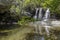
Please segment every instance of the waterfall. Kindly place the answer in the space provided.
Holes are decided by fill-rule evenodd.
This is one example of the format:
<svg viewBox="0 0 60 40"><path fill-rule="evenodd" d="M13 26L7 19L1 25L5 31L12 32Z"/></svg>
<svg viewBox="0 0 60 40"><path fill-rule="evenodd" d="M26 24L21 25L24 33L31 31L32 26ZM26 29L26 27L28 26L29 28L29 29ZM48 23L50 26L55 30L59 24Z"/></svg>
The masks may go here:
<svg viewBox="0 0 60 40"><path fill-rule="evenodd" d="M41 19L42 21L42 14L43 16L42 9L43 8L36 8L36 12L34 17L33 17L36 21L36 19L40 21Z"/></svg>
<svg viewBox="0 0 60 40"><path fill-rule="evenodd" d="M48 7L45 14L45 15L43 19L44 21L48 21L50 17L50 11Z"/></svg>
<svg viewBox="0 0 60 40"><path fill-rule="evenodd" d="M49 7L46 11L45 15L43 19L44 23L45 21L45 27L44 25L47 35L49 35L49 31L48 28L50 27L49 24L50 12Z"/></svg>
<svg viewBox="0 0 60 40"><path fill-rule="evenodd" d="M38 22L34 21L36 22L32 23L37 25L34 25L36 34L39 34L34 36L34 40L44 40L44 38L45 37L41 36L40 35L41 30L39 22ZM35 20L39 20L40 21L42 18L42 8L36 8L36 12L34 18Z"/></svg>
<svg viewBox="0 0 60 40"><path fill-rule="evenodd" d="M35 29L35 32L40 35L39 33L42 31L40 25L42 25L44 27L47 34L48 36L49 34L49 29L47 29L51 26L49 26L50 24L49 23L50 15L50 11L48 7L44 15L42 12L43 12L42 8L36 8L36 12L34 18L34 19L40 21L38 22L36 21L33 23L37 25L34 25ZM40 36L35 35L34 38L34 40L44 40L44 37L41 37L44 35ZM44 16L44 17L41 16L45 15ZM42 19L44 20L41 20Z"/></svg>
<svg viewBox="0 0 60 40"><path fill-rule="evenodd" d="M42 8L40 8L39 11L38 19L41 20L42 20Z"/></svg>
<svg viewBox="0 0 60 40"><path fill-rule="evenodd" d="M39 20L39 22L42 18L42 8L36 8L36 12L34 18L36 19L34 20ZM39 29L41 29L38 23L37 24L36 26L35 24L35 30L37 34L39 30L40 32L41 30ZM34 21L34 23L35 23L35 22Z"/></svg>
<svg viewBox="0 0 60 40"><path fill-rule="evenodd" d="M36 8L36 12L34 17L33 17L36 21L38 18L38 14L37 16L39 9L40 8ZM38 28L37 30L37 25L33 25L35 26L35 31L37 34ZM35 23L35 22L34 21L34 23Z"/></svg>
<svg viewBox="0 0 60 40"><path fill-rule="evenodd" d="M34 17L33 17L35 20L39 18L37 16L39 8L36 8L36 12Z"/></svg>

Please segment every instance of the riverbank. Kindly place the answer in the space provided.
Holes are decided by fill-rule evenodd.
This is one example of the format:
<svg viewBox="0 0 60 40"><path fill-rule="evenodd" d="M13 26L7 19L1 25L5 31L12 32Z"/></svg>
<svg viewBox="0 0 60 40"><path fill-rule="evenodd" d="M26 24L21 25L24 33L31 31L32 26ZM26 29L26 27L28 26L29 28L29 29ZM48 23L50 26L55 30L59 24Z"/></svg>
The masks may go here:
<svg viewBox="0 0 60 40"><path fill-rule="evenodd" d="M16 24L16 28L7 30L0 31L0 40L27 40L25 39L27 34L28 33L32 32L33 28L32 27L24 26L17 27L18 25L17 26Z"/></svg>

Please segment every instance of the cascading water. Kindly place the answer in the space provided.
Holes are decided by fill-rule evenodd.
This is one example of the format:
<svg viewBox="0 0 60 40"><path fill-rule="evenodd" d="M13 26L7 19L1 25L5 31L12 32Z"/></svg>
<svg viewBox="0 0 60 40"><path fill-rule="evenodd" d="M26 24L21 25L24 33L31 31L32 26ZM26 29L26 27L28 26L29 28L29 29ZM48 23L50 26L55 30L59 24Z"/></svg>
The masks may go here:
<svg viewBox="0 0 60 40"><path fill-rule="evenodd" d="M50 12L49 7L46 11L45 15L43 19L43 23L45 23L45 25L44 25L47 35L49 35L49 31L48 28L50 27L49 24Z"/></svg>
<svg viewBox="0 0 60 40"><path fill-rule="evenodd" d="M45 29L48 36L49 35L49 31L48 28L50 27L49 24L50 12L49 8L47 9L45 14L43 18L42 18L43 14L42 12L42 8L36 8L36 12L34 18L35 20L39 20L38 21L33 22L35 28L35 32L39 35L41 34L38 32L41 32L41 27L40 27L42 24ZM42 35L43 36L39 36L35 35L34 38L34 40L44 40L44 36ZM44 19L42 20L39 19ZM38 14L38 12L39 12L39 13ZM40 24L41 24L41 25L40 26Z"/></svg>
<svg viewBox="0 0 60 40"><path fill-rule="evenodd" d="M34 17L32 17L36 20L37 19L37 15L39 8L36 8L36 12Z"/></svg>
<svg viewBox="0 0 60 40"><path fill-rule="evenodd" d="M42 8L39 8L39 15L38 15L38 20L39 20L38 26L39 25L39 32L41 33L41 27L40 26L41 23L40 22L42 20ZM40 24L39 24L40 23Z"/></svg>
<svg viewBox="0 0 60 40"><path fill-rule="evenodd" d="M40 35L39 31L40 33L41 31L41 30L39 22L38 23L34 22L35 23L32 23L37 25L34 25L35 29L35 31L38 35L36 35L34 36L34 40L44 40L44 37L42 36L37 36ZM36 20L41 20L42 16L42 8L36 8L36 12L34 18ZM38 12L39 10L39 14Z"/></svg>
<svg viewBox="0 0 60 40"><path fill-rule="evenodd" d="M34 18L36 21L38 18L37 16L39 8L36 8L36 12ZM38 28L37 30L37 25L35 25L35 30L36 34L37 32ZM35 23L34 21L33 23Z"/></svg>
<svg viewBox="0 0 60 40"><path fill-rule="evenodd" d="M44 21L48 21L50 17L50 12L49 7L46 11L45 15L43 19Z"/></svg>
<svg viewBox="0 0 60 40"><path fill-rule="evenodd" d="M34 17L33 17L36 21L38 19L37 16L39 8L36 8L36 12ZM35 32L38 33L37 25L34 25L35 29ZM34 40L37 40L38 38L39 37L35 35L34 38ZM34 21L33 24L35 23Z"/></svg>
<svg viewBox="0 0 60 40"><path fill-rule="evenodd" d="M42 8L40 8L39 11L38 19L41 20L42 18Z"/></svg>

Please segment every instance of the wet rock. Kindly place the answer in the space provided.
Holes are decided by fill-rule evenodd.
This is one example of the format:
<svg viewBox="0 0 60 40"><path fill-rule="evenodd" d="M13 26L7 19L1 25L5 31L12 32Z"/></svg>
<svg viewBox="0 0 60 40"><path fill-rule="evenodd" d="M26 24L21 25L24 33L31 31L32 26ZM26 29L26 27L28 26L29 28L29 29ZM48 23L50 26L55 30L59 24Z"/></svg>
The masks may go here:
<svg viewBox="0 0 60 40"><path fill-rule="evenodd" d="M59 26L60 28L60 21L53 21L50 23L54 26Z"/></svg>

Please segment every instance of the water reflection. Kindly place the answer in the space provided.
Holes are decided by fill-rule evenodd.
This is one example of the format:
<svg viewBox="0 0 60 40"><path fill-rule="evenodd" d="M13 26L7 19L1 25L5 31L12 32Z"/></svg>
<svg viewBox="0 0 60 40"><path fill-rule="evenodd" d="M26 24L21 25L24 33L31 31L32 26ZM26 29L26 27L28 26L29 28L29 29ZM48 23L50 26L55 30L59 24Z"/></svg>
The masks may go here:
<svg viewBox="0 0 60 40"><path fill-rule="evenodd" d="M1 25L0 23L0 30L8 30L17 28L21 25L17 24L5 24Z"/></svg>
<svg viewBox="0 0 60 40"><path fill-rule="evenodd" d="M6 25L8 24L1 25L0 23L0 36L7 36L15 29L17 29L21 26L18 24L12 24Z"/></svg>
<svg viewBox="0 0 60 40"><path fill-rule="evenodd" d="M26 40L44 40L44 36L41 35L36 33L27 33Z"/></svg>

